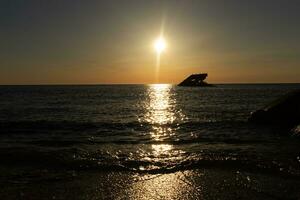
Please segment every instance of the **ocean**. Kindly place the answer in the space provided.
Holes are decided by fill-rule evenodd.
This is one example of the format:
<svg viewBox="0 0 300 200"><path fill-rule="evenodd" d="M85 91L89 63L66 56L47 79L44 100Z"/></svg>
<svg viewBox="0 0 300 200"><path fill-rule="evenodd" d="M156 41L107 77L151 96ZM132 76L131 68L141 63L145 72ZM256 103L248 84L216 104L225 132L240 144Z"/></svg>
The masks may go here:
<svg viewBox="0 0 300 200"><path fill-rule="evenodd" d="M33 197L40 198L29 188L41 188L36 185L47 184L52 181L71 181L83 174L99 172L103 174L130 174L133 180L147 180L157 176L189 171L214 170L226 171L233 174L231 177L238 182L243 180L249 187L254 184L255 191L272 199L275 189L275 198L281 198L283 194L295 198L300 198L299 190L300 176L300 136L292 131L283 131L275 127L251 124L247 121L250 113L267 105L281 96L289 92L300 88L300 84L221 84L214 87L199 88L183 87L165 84L155 84L153 85L98 85L0 86L0 147L1 151L0 182L3 189L1 193L5 198ZM106 191L106 198L116 198ZM266 185L262 179L265 175L269 181ZM45 196L45 190L39 189L40 194ZM54 187L49 191L57 191ZM220 175L216 175L221 181Z"/></svg>

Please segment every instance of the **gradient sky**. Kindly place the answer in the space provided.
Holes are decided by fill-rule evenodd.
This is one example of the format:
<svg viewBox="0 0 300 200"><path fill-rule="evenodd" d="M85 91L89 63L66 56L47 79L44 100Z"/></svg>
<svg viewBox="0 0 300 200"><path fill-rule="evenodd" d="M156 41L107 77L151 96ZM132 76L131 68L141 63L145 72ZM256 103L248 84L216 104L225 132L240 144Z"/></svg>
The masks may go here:
<svg viewBox="0 0 300 200"><path fill-rule="evenodd" d="M156 54L153 49L153 41L160 34L162 25L164 30L164 36L168 43L167 51L162 54L159 75L159 83L177 83L191 73L208 72L208 81L214 83L235 83L300 82L300 0L294 0L191 0L174 0L170 1L156 0L88 0L0 0L0 84L73 84L118 83L155 83Z"/></svg>

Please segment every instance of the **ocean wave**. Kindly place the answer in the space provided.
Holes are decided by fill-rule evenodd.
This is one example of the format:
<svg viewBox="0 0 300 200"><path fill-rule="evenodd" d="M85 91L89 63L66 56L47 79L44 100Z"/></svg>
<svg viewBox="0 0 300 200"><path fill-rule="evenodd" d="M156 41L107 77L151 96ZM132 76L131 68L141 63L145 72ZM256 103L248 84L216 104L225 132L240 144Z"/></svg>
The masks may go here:
<svg viewBox="0 0 300 200"><path fill-rule="evenodd" d="M41 146L54 146L59 147L86 144L90 145L113 144L161 144L165 143L177 145L204 143L251 144L267 143L276 141L286 137L293 137L299 140L299 134L284 132L279 129L265 126L259 126L248 123L244 121L215 121L203 122L193 121L180 123L158 124L134 121L126 123L120 122L91 122L57 121L0 121L0 128L1 132L0 137L8 141L12 137L15 142L24 143Z"/></svg>
<svg viewBox="0 0 300 200"><path fill-rule="evenodd" d="M285 163L276 161L269 157L265 157L251 154L250 152L241 154L212 151L198 153L188 154L184 156L167 158L156 158L148 159L142 158L138 159L131 158L127 155L121 157L104 152L81 152L75 149L69 150L57 150L49 152L39 151L35 151L29 148L24 149L20 148L15 148L14 150L2 148L0 154L3 159L2 166L12 166L35 167L50 170L62 170L89 171L93 170L100 171L124 171L151 174L164 174L187 170L202 169L216 169L235 171L244 171L265 174L272 174L278 176L288 176L292 178L300 178L300 171L297 163Z"/></svg>
<svg viewBox="0 0 300 200"><path fill-rule="evenodd" d="M192 130L201 128L210 129L214 129L215 127L219 127L223 129L243 127L248 129L254 127L253 125L249 124L245 121L196 121L178 122L166 123L162 124L158 123L142 122L137 121L125 122L91 122L65 121L56 121L39 120L35 121L0 121L0 126L2 133L17 130L22 131L38 129L41 130L71 130L75 131L90 130L112 130L141 129L148 129L153 127L170 128L178 128Z"/></svg>

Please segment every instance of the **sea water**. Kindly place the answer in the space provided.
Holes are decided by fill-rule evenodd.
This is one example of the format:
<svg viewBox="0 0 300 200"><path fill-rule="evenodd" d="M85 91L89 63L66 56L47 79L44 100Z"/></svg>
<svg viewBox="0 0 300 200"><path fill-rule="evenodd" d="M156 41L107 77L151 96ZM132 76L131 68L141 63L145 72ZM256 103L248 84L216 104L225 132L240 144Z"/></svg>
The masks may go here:
<svg viewBox="0 0 300 200"><path fill-rule="evenodd" d="M133 171L139 173L166 173L189 169L210 168L226 168L234 170L248 170L261 173L276 174L280 173L285 175L299 177L300 173L300 165L299 136L291 131L283 131L273 127L250 124L247 120L251 112L261 108L285 94L296 89L300 89L300 84L227 84L204 88L179 87L174 85L161 85L95 85L61 86L0 86L0 142L1 166L7 166L20 169L26 168L35 169L40 168L49 170L54 169L64 170Z"/></svg>

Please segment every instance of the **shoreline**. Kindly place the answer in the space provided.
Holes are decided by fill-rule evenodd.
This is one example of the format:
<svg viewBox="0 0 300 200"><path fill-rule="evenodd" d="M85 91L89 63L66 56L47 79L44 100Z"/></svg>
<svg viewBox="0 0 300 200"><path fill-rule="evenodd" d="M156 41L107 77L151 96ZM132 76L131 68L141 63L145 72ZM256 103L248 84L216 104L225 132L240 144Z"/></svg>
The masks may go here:
<svg viewBox="0 0 300 200"><path fill-rule="evenodd" d="M203 199L276 199L287 198L296 199L300 197L300 193L297 186L300 184L300 179L289 179L279 176L271 176L267 174L252 173L235 170L209 169L199 169L195 170L187 170L164 174L158 174L154 175L129 172L86 172L82 171L78 172L70 172L64 175L59 173L52 175L45 171L39 175L37 174L26 180L26 175L23 175L24 180L1 183L1 196L5 199L102 199Z"/></svg>

